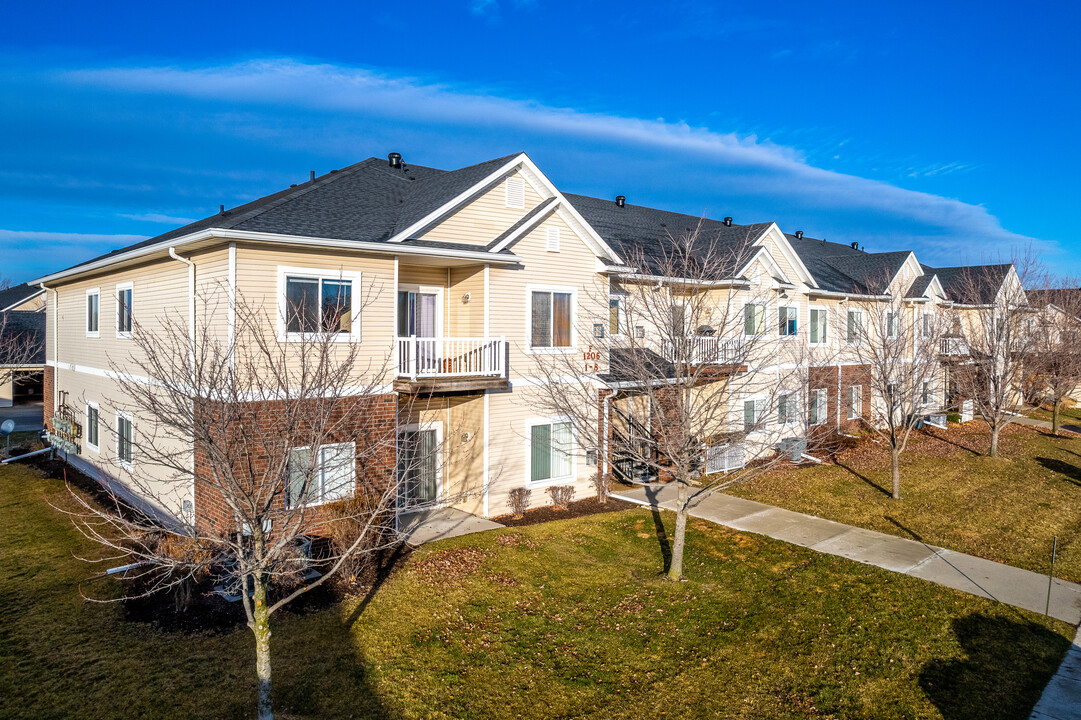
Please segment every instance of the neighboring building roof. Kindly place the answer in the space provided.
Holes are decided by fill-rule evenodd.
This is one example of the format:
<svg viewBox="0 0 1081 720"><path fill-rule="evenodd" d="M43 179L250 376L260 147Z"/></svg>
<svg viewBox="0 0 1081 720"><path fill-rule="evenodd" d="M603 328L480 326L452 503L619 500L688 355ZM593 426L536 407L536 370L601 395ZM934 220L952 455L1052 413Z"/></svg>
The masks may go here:
<svg viewBox="0 0 1081 720"><path fill-rule="evenodd" d="M999 264L940 268L922 265L924 272L936 275L950 300L963 304L986 304L993 303L1012 266L1011 264Z"/></svg>
<svg viewBox="0 0 1081 720"><path fill-rule="evenodd" d="M917 277L913 282L906 295L907 298L918 298L923 297L936 276L934 273L925 271L925 274Z"/></svg>
<svg viewBox="0 0 1081 720"><path fill-rule="evenodd" d="M43 288L26 284L21 284L0 291L0 313L19 306L44 292Z"/></svg>
<svg viewBox="0 0 1081 720"><path fill-rule="evenodd" d="M0 314L0 327L6 340L0 343L0 365L11 365L14 361L18 366L31 365L44 365L46 360L45 338L46 334L46 313L35 311L8 311ZM33 356L26 358L24 349L28 343L34 347ZM13 338L19 343L17 348L9 345L6 338Z"/></svg>
<svg viewBox="0 0 1081 720"><path fill-rule="evenodd" d="M729 260L728 267L718 269L724 274L738 271L749 259L748 248L773 224L768 222L745 225L725 225L722 221L629 204L620 207L614 201L573 194L563 195L607 244L629 263L635 258L641 256L656 266L664 257L666 246L674 238L686 237L698 229L697 243L702 246L716 242L721 252L731 251L725 259Z"/></svg>
<svg viewBox="0 0 1081 720"><path fill-rule="evenodd" d="M1037 307L1043 307L1049 304L1060 304L1068 307L1063 309L1074 309L1081 308L1081 288L1053 288L1049 289L1040 289L1026 290L1026 297L1031 305Z"/></svg>
<svg viewBox="0 0 1081 720"><path fill-rule="evenodd" d="M794 235L785 234L790 243L822 290L859 294L881 294L910 255L910 251L898 251L879 253L869 253L846 245L808 237L798 238Z"/></svg>

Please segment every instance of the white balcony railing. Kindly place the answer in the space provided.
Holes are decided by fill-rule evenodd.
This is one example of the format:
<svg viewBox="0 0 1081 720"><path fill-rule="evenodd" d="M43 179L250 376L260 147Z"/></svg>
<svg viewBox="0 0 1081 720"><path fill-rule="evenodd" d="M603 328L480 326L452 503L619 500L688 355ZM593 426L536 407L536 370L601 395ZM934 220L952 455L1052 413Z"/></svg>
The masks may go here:
<svg viewBox="0 0 1081 720"><path fill-rule="evenodd" d="M710 336L689 336L682 339L664 341L664 356L670 361L682 360L696 365L711 364L733 364L742 362L745 348L741 338L725 338Z"/></svg>
<svg viewBox="0 0 1081 720"><path fill-rule="evenodd" d="M506 343L504 338L435 338L411 336L397 338L398 364L398 375L413 378L426 377L505 376Z"/></svg>
<svg viewBox="0 0 1081 720"><path fill-rule="evenodd" d="M966 356L970 354L970 350L967 341L962 337L945 337L941 339L941 345L940 354L946 356Z"/></svg>

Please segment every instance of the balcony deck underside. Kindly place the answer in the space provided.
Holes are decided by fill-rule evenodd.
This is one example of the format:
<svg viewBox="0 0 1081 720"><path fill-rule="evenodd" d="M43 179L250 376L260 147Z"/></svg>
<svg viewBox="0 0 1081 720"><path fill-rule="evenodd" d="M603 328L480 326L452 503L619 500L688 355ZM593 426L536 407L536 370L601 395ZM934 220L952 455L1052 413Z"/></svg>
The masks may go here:
<svg viewBox="0 0 1081 720"><path fill-rule="evenodd" d="M476 376L439 376L411 378L399 378L394 381L393 387L396 392L407 394L426 394L472 392L493 389L509 389L509 381L506 377L485 375Z"/></svg>

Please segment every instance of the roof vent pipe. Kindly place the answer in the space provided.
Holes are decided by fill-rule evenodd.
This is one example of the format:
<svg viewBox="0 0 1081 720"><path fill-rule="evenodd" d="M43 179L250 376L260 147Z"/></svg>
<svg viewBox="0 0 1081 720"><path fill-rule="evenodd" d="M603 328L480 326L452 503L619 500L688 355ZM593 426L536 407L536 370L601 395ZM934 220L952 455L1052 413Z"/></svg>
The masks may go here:
<svg viewBox="0 0 1081 720"><path fill-rule="evenodd" d="M393 152L388 155L389 167L396 169L400 169L402 164L402 158L401 153Z"/></svg>
<svg viewBox="0 0 1081 720"><path fill-rule="evenodd" d="M859 243L854 241L854 242L851 243L850 246L852 249L858 249L858 247Z"/></svg>
<svg viewBox="0 0 1081 720"><path fill-rule="evenodd" d="M316 174L314 170L310 170L310 182L314 182L316 177Z"/></svg>
<svg viewBox="0 0 1081 720"><path fill-rule="evenodd" d="M224 216L226 213L225 214L225 209L223 204L220 205L219 214L220 216Z"/></svg>
<svg viewBox="0 0 1081 720"><path fill-rule="evenodd" d="M727 216L723 218L723 224L728 227L732 226L733 220L732 216Z"/></svg>
<svg viewBox="0 0 1081 720"><path fill-rule="evenodd" d="M617 195L615 199L616 205L621 208L625 206L626 197L622 195Z"/></svg>
<svg viewBox="0 0 1081 720"><path fill-rule="evenodd" d="M804 234L805 233L801 230L797 230L795 233L795 237L798 239L802 239Z"/></svg>

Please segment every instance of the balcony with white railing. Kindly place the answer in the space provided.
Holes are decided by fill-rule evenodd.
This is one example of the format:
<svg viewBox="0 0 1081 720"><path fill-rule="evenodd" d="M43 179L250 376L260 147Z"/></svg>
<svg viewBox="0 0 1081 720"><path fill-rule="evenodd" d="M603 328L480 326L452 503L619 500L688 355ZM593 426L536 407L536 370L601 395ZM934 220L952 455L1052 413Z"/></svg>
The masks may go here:
<svg viewBox="0 0 1081 720"><path fill-rule="evenodd" d="M455 391L501 387L507 384L506 358L507 348L505 338L481 337L464 338L450 337L423 337L412 336L396 338L398 380L395 385L397 390L412 391L422 390Z"/></svg>
<svg viewBox="0 0 1081 720"><path fill-rule="evenodd" d="M958 337L942 337L940 343L940 355L950 357L961 357L968 356L970 352L969 346L965 338L957 336Z"/></svg>
<svg viewBox="0 0 1081 720"><path fill-rule="evenodd" d="M665 340L663 344L664 355L666 359L673 362L681 360L694 365L734 365L743 363L745 348L742 338L724 338L713 336L696 335L674 340Z"/></svg>

